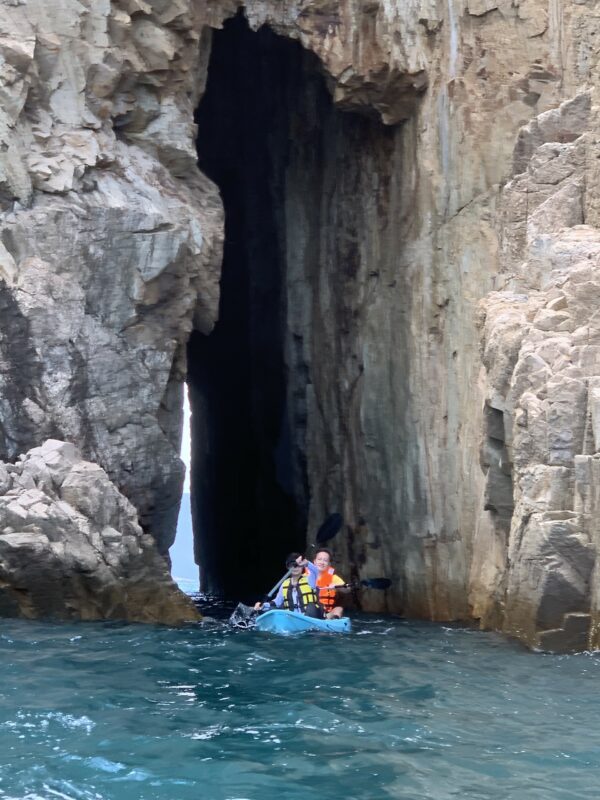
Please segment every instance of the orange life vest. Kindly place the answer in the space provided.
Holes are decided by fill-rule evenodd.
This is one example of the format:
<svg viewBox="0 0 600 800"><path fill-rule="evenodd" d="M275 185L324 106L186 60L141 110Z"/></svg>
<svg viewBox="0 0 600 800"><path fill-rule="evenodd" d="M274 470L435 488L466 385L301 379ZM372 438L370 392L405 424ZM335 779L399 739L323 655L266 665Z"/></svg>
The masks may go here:
<svg viewBox="0 0 600 800"><path fill-rule="evenodd" d="M334 569L331 567L320 573L317 578L316 585L319 591L319 602L324 608L326 613L332 610L336 605L336 589L322 588L331 586L335 573Z"/></svg>

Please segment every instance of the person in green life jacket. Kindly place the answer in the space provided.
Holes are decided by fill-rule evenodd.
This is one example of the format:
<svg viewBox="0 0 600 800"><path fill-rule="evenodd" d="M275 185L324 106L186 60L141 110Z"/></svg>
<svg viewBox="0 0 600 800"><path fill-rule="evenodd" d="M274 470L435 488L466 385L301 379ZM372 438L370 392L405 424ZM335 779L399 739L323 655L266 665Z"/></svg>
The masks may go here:
<svg viewBox="0 0 600 800"><path fill-rule="evenodd" d="M319 602L315 576L313 573L303 574L309 562L299 553L290 553L286 559L286 567L290 574L283 582L272 604L268 602L255 604L255 609L265 611L272 607L299 612L311 617L323 618L323 609Z"/></svg>

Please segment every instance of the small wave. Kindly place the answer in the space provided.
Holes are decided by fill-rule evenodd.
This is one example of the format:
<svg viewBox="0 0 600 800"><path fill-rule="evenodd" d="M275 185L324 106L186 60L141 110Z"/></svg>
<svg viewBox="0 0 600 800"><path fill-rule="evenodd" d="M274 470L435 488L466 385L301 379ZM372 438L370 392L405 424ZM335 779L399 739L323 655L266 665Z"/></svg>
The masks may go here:
<svg viewBox="0 0 600 800"><path fill-rule="evenodd" d="M250 631L241 636L225 635L226 628L200 626L183 629L148 626L94 624L51 626L34 623L10 623L11 644L0 661L0 800L198 800L242 800L301 800L306 793L305 775L318 782L319 798L427 798L446 800L451 796L492 800L596 796L600 753L593 740L593 722L600 713L597 680L600 668L599 656L535 656L495 636L438 625L355 615L355 630L373 635L294 639L261 636Z"/></svg>
<svg viewBox="0 0 600 800"><path fill-rule="evenodd" d="M11 729L47 729L53 721L66 729L75 730L83 730L88 736L96 725L88 716L75 716L71 714L59 712L34 713L30 712L18 711L15 716L15 719L3 721L0 726Z"/></svg>

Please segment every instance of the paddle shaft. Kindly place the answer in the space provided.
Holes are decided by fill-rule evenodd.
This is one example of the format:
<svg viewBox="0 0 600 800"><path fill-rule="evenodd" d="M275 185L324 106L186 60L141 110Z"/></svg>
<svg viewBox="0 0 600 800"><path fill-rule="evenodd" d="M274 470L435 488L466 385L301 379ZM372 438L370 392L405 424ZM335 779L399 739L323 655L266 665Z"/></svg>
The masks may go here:
<svg viewBox="0 0 600 800"><path fill-rule="evenodd" d="M283 583L291 574L291 570L288 570L285 574L280 580L270 591L267 595L268 598L272 598L273 596L278 590ZM311 547L315 547L315 545L311 545Z"/></svg>
<svg viewBox="0 0 600 800"><path fill-rule="evenodd" d="M269 599L273 597L283 583L291 574L291 570L288 570L285 574L280 580L270 591L267 595Z"/></svg>
<svg viewBox="0 0 600 800"><path fill-rule="evenodd" d="M342 589L348 589L369 588L379 590L384 590L390 587L387 585L378 585L377 580L382 582L386 579L365 579L360 581L340 584L332 584L327 587L318 587L322 589L324 588L329 590ZM373 583L370 582L373 580Z"/></svg>

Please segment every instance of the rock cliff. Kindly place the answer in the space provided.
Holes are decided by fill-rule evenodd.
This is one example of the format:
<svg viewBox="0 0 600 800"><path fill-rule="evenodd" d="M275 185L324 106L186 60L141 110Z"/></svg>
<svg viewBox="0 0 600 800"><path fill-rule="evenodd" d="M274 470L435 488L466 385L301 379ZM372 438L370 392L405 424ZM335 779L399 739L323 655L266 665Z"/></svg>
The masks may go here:
<svg viewBox="0 0 600 800"><path fill-rule="evenodd" d="M0 614L30 618L46 615L56 618L93 620L102 619L172 623L197 620L199 616L192 602L177 589L169 574L166 562L158 553L152 536L143 533L138 523L136 510L115 488L104 471L97 465L83 460L72 444L50 440L19 458L16 464L0 465Z"/></svg>
<svg viewBox="0 0 600 800"><path fill-rule="evenodd" d="M539 116L521 131L515 153L516 176L503 189L501 265L506 288L491 294L482 302L483 360L486 370L485 436L481 459L487 470L486 506L492 517L483 520L476 545L489 551L483 581L474 590L476 610L486 624L496 624L531 643L547 649L581 649L598 646L597 617L597 544L596 473L600 443L597 438L598 332L595 327L598 310L600 233L594 224L598 189L595 163L600 155L595 135L590 93L584 93Z"/></svg>
<svg viewBox="0 0 600 800"><path fill-rule="evenodd" d="M595 331L598 185L596 100L600 15L592 0L255 0L245 3L220 0L0 0L0 458L8 463L49 437L76 443L131 501L163 554L171 544L183 476L179 459L182 383L187 374L192 385L197 542L206 587L236 588L253 557L271 574L285 550L332 511L341 511L347 526L334 543L341 574L392 577L392 591L360 597L361 605L439 619L476 619L549 649L596 644L597 377ZM236 318L250 389L221 380L229 366ZM237 488L248 480L253 488L235 516ZM234 64L242 24L248 62ZM245 451L236 450L241 431L251 432ZM239 480L229 479L231 461L241 466ZM222 308L218 309L223 247Z"/></svg>

